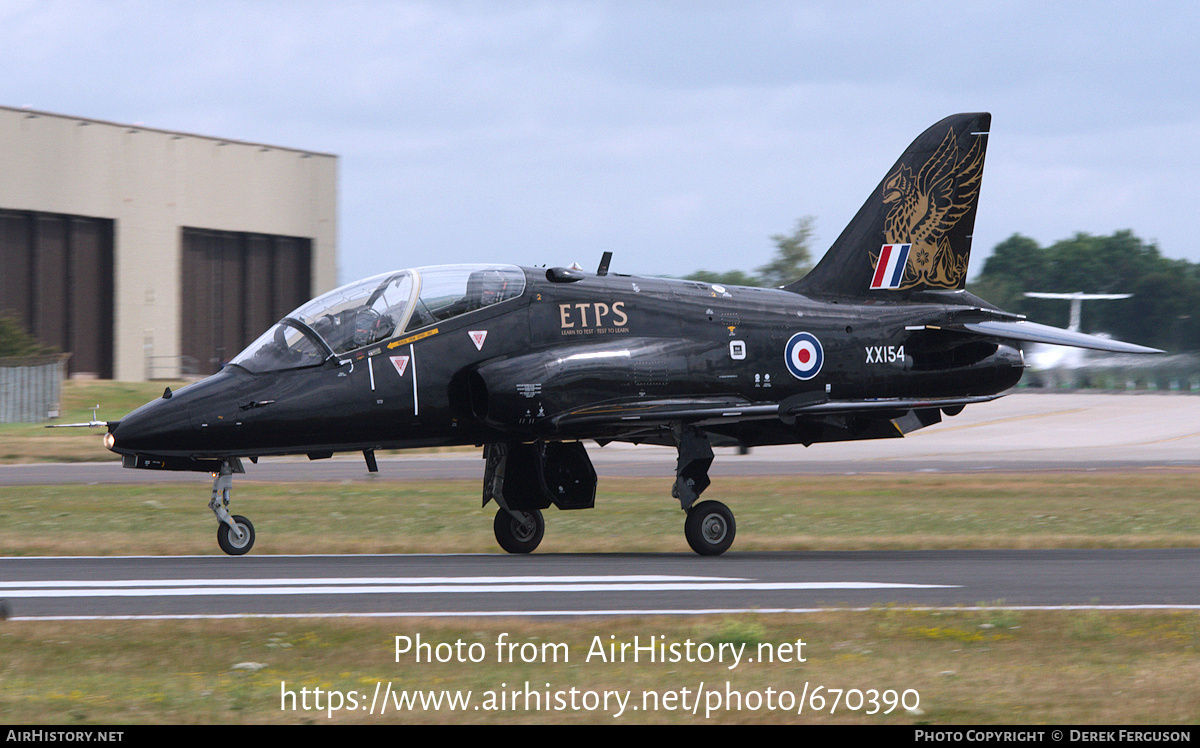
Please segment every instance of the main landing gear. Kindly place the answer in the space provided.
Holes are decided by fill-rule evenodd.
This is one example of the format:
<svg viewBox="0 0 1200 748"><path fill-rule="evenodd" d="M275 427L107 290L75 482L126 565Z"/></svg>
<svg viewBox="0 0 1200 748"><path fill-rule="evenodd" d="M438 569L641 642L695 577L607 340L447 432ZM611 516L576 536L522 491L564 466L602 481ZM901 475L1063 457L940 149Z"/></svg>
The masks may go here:
<svg viewBox="0 0 1200 748"><path fill-rule="evenodd" d="M487 444L483 455L486 461L483 491L483 506L493 499L499 507L495 516L493 527L497 543L508 553L527 554L536 549L544 536L545 523L542 511L552 504L563 510L590 508L594 505L597 477L586 450L581 443L533 443L508 442Z"/></svg>
<svg viewBox="0 0 1200 748"><path fill-rule="evenodd" d="M242 515L230 515L228 511L233 472L243 472L239 460L222 460L218 473L214 473L212 494L209 506L219 520L217 531L217 541L221 550L230 555L243 555L252 548L255 540L255 532L252 523Z"/></svg>
<svg viewBox="0 0 1200 748"><path fill-rule="evenodd" d="M487 444L483 455L486 462L483 491L483 506L494 500L498 506L492 527L499 546L512 554L526 554L536 550L544 535L545 523L542 511L552 504L562 510L594 507L597 477L582 443L533 443L508 442ZM735 516L726 505L717 501L698 501L699 495L711 484L707 474L714 456L707 434L700 428L680 424L673 429L678 451L676 478L672 493L686 513L684 532L689 546L699 555L718 556L732 547L736 532Z"/></svg>
<svg viewBox="0 0 1200 748"><path fill-rule="evenodd" d="M707 473L714 457L707 434L699 428L680 424L673 429L678 452L675 484L671 494L680 501L681 507L687 514L684 525L685 537L690 547L699 555L710 556L720 555L731 547L736 533L736 524L732 511L721 502L709 500L697 503L699 496L711 483Z"/></svg>

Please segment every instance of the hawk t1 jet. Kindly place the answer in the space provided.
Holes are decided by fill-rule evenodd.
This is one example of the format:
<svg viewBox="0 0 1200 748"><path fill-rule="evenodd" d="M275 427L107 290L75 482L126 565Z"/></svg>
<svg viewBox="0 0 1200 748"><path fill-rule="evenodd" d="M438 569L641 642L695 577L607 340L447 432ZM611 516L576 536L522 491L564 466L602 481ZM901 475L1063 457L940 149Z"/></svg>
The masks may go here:
<svg viewBox="0 0 1200 748"><path fill-rule="evenodd" d="M500 264L418 267L374 276L326 293L284 317L216 374L158 399L107 425L106 444L130 468L206 471L214 475L210 506L218 519L218 542L229 555L248 552L255 540L253 524L229 510L232 474L243 472L242 458L300 454L316 459L347 451L360 451L373 472L376 450L469 444L484 447L483 503L496 502L494 533L501 547L510 553L531 553L544 536L543 509L578 510L594 506L597 480L583 440L671 445L679 450L673 494L686 514L685 537L697 554L721 555L735 540L734 514L722 502L702 501L715 445L752 446L900 437L978 402L993 400L1017 383L1025 365L1018 343L1028 341L1146 354L1156 350L1042 325L1001 310L964 290L990 120L986 112L950 116L925 131L907 149L811 273L783 288L761 289L608 273L609 252L595 274L571 268L526 268Z"/></svg>

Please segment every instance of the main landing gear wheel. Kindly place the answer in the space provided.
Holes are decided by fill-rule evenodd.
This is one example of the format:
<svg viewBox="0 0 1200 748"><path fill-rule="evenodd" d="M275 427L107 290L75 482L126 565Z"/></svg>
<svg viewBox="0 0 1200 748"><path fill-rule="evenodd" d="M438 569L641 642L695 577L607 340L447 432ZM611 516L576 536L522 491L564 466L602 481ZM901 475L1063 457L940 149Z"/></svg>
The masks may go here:
<svg viewBox="0 0 1200 748"><path fill-rule="evenodd" d="M720 555L730 548L735 538L736 526L733 514L727 506L717 501L704 501L692 506L688 512L685 524L685 536L690 547L699 555L710 556Z"/></svg>
<svg viewBox="0 0 1200 748"><path fill-rule="evenodd" d="M535 550L542 540L545 529L545 523L541 511L537 509L516 511L524 520L519 522L508 510L502 508L497 511L494 522L494 534L499 545L507 552L517 554L526 554Z"/></svg>
<svg viewBox="0 0 1200 748"><path fill-rule="evenodd" d="M255 540L255 531L251 522L242 515L233 515L232 519L244 536L239 540L229 526L223 523L218 524L217 535L217 541L222 551L230 555L243 555L251 549Z"/></svg>

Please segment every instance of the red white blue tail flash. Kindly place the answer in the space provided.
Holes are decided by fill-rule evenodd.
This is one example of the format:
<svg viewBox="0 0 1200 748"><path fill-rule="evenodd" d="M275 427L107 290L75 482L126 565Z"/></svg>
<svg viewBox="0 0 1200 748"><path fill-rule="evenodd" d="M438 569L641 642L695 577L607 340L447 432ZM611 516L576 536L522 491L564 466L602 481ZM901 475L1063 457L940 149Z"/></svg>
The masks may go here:
<svg viewBox="0 0 1200 748"><path fill-rule="evenodd" d="M882 246L880 255L870 287L872 289L898 289L903 279L911 246L911 244L887 244Z"/></svg>

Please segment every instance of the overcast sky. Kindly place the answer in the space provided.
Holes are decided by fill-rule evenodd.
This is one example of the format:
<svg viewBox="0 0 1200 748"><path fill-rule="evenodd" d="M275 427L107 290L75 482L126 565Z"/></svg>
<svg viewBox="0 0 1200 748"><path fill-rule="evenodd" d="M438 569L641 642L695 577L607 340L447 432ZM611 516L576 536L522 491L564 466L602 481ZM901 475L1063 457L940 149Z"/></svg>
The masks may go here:
<svg viewBox="0 0 1200 748"><path fill-rule="evenodd" d="M403 266L481 261L594 267L604 249L614 251L614 272L680 275L702 268L755 270L774 254L770 235L790 232L800 215L816 217L818 254L833 241L909 142L927 126L953 112L990 110L993 120L970 274L976 276L993 246L1017 231L1046 244L1081 231L1100 235L1128 227L1168 255L1200 262L1200 246L1192 235L1200 199L1200 4L1188 2L768 2L517 2L109 2L0 0L0 104L338 154L339 162L339 276L342 281Z"/></svg>

